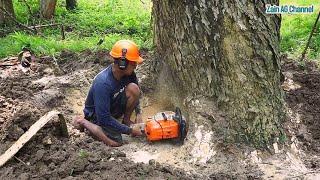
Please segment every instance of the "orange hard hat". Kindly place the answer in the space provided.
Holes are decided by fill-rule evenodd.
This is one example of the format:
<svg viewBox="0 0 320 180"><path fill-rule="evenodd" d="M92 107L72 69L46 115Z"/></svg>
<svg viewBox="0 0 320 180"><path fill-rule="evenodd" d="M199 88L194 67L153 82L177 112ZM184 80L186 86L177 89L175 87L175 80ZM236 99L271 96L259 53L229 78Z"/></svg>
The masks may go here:
<svg viewBox="0 0 320 180"><path fill-rule="evenodd" d="M143 62L143 58L140 57L139 52L138 46L132 41L128 40L118 40L113 46L111 52L110 50L110 55L114 58L121 58L123 53L123 49L127 49L126 50L125 58L129 61L138 62L136 63L140 64Z"/></svg>

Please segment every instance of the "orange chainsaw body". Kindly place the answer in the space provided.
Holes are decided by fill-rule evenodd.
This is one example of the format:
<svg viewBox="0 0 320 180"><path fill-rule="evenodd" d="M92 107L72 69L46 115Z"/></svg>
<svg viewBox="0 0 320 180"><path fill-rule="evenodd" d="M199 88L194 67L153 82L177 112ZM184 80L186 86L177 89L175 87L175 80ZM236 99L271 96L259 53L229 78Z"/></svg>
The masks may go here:
<svg viewBox="0 0 320 180"><path fill-rule="evenodd" d="M153 117L148 119L145 126L145 132L148 140L151 141L155 141L163 139L167 139L178 138L179 136L179 124L174 119L173 121L174 112L168 111L164 112L162 112L157 114Z"/></svg>

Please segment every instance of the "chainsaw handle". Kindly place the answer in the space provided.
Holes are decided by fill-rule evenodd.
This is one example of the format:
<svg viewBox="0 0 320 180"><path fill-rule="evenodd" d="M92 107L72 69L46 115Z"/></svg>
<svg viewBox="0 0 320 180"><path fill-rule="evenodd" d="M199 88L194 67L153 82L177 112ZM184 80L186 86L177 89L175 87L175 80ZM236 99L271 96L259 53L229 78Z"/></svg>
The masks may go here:
<svg viewBox="0 0 320 180"><path fill-rule="evenodd" d="M167 121L167 117L163 111L162 113L161 113L165 121L166 119Z"/></svg>

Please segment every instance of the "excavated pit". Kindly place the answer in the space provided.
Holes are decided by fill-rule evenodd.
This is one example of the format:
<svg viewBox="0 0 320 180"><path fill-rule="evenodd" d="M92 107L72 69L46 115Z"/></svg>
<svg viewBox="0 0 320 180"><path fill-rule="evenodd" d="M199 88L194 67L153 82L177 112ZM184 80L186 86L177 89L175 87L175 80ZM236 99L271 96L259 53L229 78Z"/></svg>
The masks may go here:
<svg viewBox="0 0 320 180"><path fill-rule="evenodd" d="M313 63L308 63L302 67L287 59L283 63L283 71L286 79L283 85L289 110L289 117L285 124L285 128L288 132L288 142L284 145L280 145L277 153L274 149L269 153L240 145L227 143L223 137L224 132L223 128L223 118L212 102L202 97L191 97L186 100L189 110L190 125L189 132L185 144L181 146L169 141L148 143L145 138L133 138L129 136L123 137L130 143L118 148L111 148L95 140L87 134L74 129L71 124L73 117L82 113L85 98L93 78L98 72L111 63L106 51L91 52L87 51L77 54L65 51L55 58L47 57L40 58L33 64L32 69L24 69L18 65L14 67L8 67L0 69L0 153L4 153L29 127L48 111L55 109L63 113L66 118L70 137L66 138L60 137L56 119L50 122L33 137L19 152L0 169L0 179L29 179L33 178L48 179L76 178L87 179L221 179L244 178L248 179L271 178L287 178L300 177L315 178L319 177L320 162L319 158L320 138L320 125L319 121L320 113L320 72ZM148 62L149 54L145 54L146 63L137 69L137 74L141 81L142 89L144 93L141 104L143 108L143 120L162 110L174 110L172 103L166 101L156 93L154 83Z"/></svg>

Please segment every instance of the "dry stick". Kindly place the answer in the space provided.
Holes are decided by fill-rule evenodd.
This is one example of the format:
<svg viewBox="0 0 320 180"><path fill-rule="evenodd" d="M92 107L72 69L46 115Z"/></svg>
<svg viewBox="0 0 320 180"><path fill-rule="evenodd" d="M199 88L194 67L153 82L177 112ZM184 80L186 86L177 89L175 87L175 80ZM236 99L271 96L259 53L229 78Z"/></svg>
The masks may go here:
<svg viewBox="0 0 320 180"><path fill-rule="evenodd" d="M51 24L39 25L31 26L28 28L37 30L38 28L51 27L55 26L59 26L61 24L53 23ZM37 31L37 34L43 37L45 37L41 32Z"/></svg>
<svg viewBox="0 0 320 180"><path fill-rule="evenodd" d="M14 66L18 64L0 64L0 67L5 67Z"/></svg>
<svg viewBox="0 0 320 180"><path fill-rule="evenodd" d="M30 28L40 28L47 27L58 26L62 24L52 23L54 24L37 25L29 27Z"/></svg>
<svg viewBox="0 0 320 180"><path fill-rule="evenodd" d="M0 11L1 10L12 19L15 23L29 31L33 32L31 33L36 33L34 30L24 25L16 20L15 17L11 16L13 15L7 11L2 7L0 7Z"/></svg>
<svg viewBox="0 0 320 180"><path fill-rule="evenodd" d="M23 161L17 157L15 155L14 158L23 164L27 166L27 164Z"/></svg>
<svg viewBox="0 0 320 180"><path fill-rule="evenodd" d="M143 4L144 4L146 3L141 0L139 1Z"/></svg>
<svg viewBox="0 0 320 180"><path fill-rule="evenodd" d="M65 40L65 32L64 27L65 26L61 25L61 32L62 40Z"/></svg>
<svg viewBox="0 0 320 180"><path fill-rule="evenodd" d="M316 20L312 30L310 34L305 48L302 54L300 61L304 60L306 52L309 46L311 39L311 38L315 31L317 23L319 20L320 14L320 10Z"/></svg>

